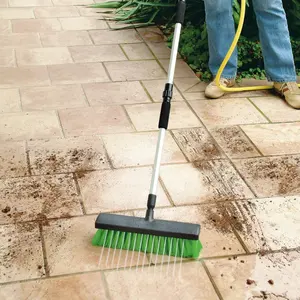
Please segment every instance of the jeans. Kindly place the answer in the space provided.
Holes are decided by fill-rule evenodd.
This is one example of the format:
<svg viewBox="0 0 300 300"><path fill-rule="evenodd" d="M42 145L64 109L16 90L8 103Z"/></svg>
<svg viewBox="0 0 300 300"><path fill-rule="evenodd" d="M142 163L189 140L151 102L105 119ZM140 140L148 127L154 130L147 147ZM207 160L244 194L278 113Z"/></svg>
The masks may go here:
<svg viewBox="0 0 300 300"><path fill-rule="evenodd" d="M282 0L252 0L257 22L262 49L266 74L269 81L281 82L296 81L296 73L294 59L290 39L286 15L283 7ZM235 26L232 14L232 0L204 0L206 15L206 22L208 34L209 58L209 67L211 72L215 76L235 36ZM231 79L235 77L237 72L237 49L235 49L223 72L222 77Z"/></svg>

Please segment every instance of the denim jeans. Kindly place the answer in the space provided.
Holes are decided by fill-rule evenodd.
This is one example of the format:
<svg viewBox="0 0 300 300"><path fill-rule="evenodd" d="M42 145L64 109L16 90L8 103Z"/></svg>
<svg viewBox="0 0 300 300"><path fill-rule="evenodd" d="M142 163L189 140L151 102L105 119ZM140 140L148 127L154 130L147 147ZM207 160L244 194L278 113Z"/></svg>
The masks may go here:
<svg viewBox="0 0 300 300"><path fill-rule="evenodd" d="M290 81L296 81L296 73L286 16L283 6L282 0L252 0L253 7L256 15L257 23L259 30L259 36L261 43L266 74L269 81L283 82ZM232 0L204 0L206 15L206 21L208 33L209 57L209 67L211 72L215 76L235 36L235 27L232 12ZM237 71L237 49L235 49L233 54L222 74L222 78L235 78Z"/></svg>

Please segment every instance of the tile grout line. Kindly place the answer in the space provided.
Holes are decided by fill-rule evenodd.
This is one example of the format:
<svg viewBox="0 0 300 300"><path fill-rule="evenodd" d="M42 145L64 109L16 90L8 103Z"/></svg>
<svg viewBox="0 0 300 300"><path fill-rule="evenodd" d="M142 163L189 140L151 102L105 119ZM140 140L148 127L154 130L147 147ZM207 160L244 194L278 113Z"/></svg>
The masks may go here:
<svg viewBox="0 0 300 300"><path fill-rule="evenodd" d="M111 82L116 82L114 81L113 80L107 68L105 63L107 62L101 62L102 65L108 78L110 81Z"/></svg>
<svg viewBox="0 0 300 300"><path fill-rule="evenodd" d="M29 154L30 150L28 148L28 142L26 139L25 144L25 148L26 158L26 162L28 170L29 177L33 176L32 175L31 165L30 162L30 158Z"/></svg>
<svg viewBox="0 0 300 300"><path fill-rule="evenodd" d="M83 94L84 94L86 105L87 103L88 107L91 107L90 102L89 103L88 98L85 90L83 86L83 83L80 83L79 85L81 89Z"/></svg>
<svg viewBox="0 0 300 300"><path fill-rule="evenodd" d="M171 206L171 207L175 207L176 206L168 190L161 177L160 175L159 177L159 182L162 187L162 188L166 195L169 202L170 202Z"/></svg>
<svg viewBox="0 0 300 300"><path fill-rule="evenodd" d="M105 156L108 162L109 166L112 169L110 170L114 170L116 169L113 164L110 156L109 155L107 148L103 139L101 135L99 138L102 142L103 147L105 154Z"/></svg>
<svg viewBox="0 0 300 300"><path fill-rule="evenodd" d="M79 201L83 215L87 215L86 208L85 209L83 198L80 187L78 180L78 179L75 173L72 173L75 186L77 193L79 197Z"/></svg>
<svg viewBox="0 0 300 300"><path fill-rule="evenodd" d="M20 111L23 112L24 111L23 108L22 101L22 97L21 88L18 87L17 90L18 88L19 99Z"/></svg>
<svg viewBox="0 0 300 300"><path fill-rule="evenodd" d="M50 270L47 257L45 241L43 231L43 226L40 222L39 224L39 228L41 240L42 248L44 263L44 267L46 275L46 279L48 277L50 277Z"/></svg>
<svg viewBox="0 0 300 300"><path fill-rule="evenodd" d="M66 137L63 127L59 114L59 112L60 111L56 110L55 111L57 118L61 131L63 138L67 138Z"/></svg>
<svg viewBox="0 0 300 300"><path fill-rule="evenodd" d="M131 119L129 114L124 104L122 105L121 106L125 114L128 119L128 120L130 123L133 129L134 130L136 131L131 133L139 132L133 122L132 119Z"/></svg>
<svg viewBox="0 0 300 300"><path fill-rule="evenodd" d="M147 102L150 103L148 104L155 103L154 99L153 98L145 86L142 80L140 80L138 81L147 95L150 101L151 102Z"/></svg>
<svg viewBox="0 0 300 300"><path fill-rule="evenodd" d="M129 62L130 60L130 59L122 45L123 44L118 44L119 47L124 55Z"/></svg>
<svg viewBox="0 0 300 300"><path fill-rule="evenodd" d="M245 98L252 104L257 111L259 111L259 112L268 122L269 123L273 124L272 123L271 120L267 117L259 107L252 101L250 97Z"/></svg>

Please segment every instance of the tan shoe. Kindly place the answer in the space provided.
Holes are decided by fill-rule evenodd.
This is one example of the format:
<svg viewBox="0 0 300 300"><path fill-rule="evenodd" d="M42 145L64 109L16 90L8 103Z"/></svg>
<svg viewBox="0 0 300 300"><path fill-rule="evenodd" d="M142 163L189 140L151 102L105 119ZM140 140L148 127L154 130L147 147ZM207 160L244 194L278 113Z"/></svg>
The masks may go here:
<svg viewBox="0 0 300 300"><path fill-rule="evenodd" d="M225 93L222 89L217 86L215 80L214 80L206 87L205 92L205 96L209 98L214 98L214 99L222 97ZM234 86L235 82L235 80L233 79L220 78L220 81L221 85L228 87L230 87Z"/></svg>
<svg viewBox="0 0 300 300"><path fill-rule="evenodd" d="M296 82L283 82L285 83L279 82L274 82L274 87L275 91L281 95L285 99L288 104L294 108L299 109L300 109L300 90Z"/></svg>

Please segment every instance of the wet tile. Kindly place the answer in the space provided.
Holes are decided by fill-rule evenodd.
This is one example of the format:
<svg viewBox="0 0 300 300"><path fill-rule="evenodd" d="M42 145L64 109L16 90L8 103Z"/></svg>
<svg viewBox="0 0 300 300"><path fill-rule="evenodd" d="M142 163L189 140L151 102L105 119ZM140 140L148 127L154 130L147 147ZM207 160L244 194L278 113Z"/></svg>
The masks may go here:
<svg viewBox="0 0 300 300"><path fill-rule="evenodd" d="M60 32L52 32L40 33L41 40L42 44L46 47L59 46L69 46L86 45L90 45L93 43L92 42L87 31L62 31Z"/></svg>
<svg viewBox="0 0 300 300"><path fill-rule="evenodd" d="M21 110L20 99L20 95L18 89L1 89L0 92L0 113L13 112L18 112Z"/></svg>
<svg viewBox="0 0 300 300"><path fill-rule="evenodd" d="M111 159L113 164L116 168L123 167L143 165L153 165L158 135L155 131L150 133L118 134L103 136L103 138L108 154ZM186 160L170 134L167 131L164 143L164 147L162 157L162 163L172 163L185 162Z"/></svg>
<svg viewBox="0 0 300 300"><path fill-rule="evenodd" d="M225 125L251 124L252 123L266 123L268 122L260 112L245 98L238 99L234 98L235 99L216 99L213 101L209 100L197 101L191 101L190 104L201 119L207 126L211 127Z"/></svg>
<svg viewBox="0 0 300 300"><path fill-rule="evenodd" d="M126 105L125 107L129 116L131 119L137 131L143 131L158 130L159 114L160 116L161 104L159 103L148 104ZM201 123L187 105L186 103L180 102L174 102L171 107L171 111L168 129L195 127L201 126Z"/></svg>
<svg viewBox="0 0 300 300"><path fill-rule="evenodd" d="M176 64L175 73L174 78L188 77L192 77L192 78L196 76L194 72L192 70L186 63L186 62L180 59L177 59ZM169 59L160 59L160 62L167 73L169 66Z"/></svg>
<svg viewBox="0 0 300 300"><path fill-rule="evenodd" d="M60 18L60 20L63 30L87 30L104 29L108 28L107 24L106 22L102 20L98 20L97 18L91 17L73 17L71 18Z"/></svg>
<svg viewBox="0 0 300 300"><path fill-rule="evenodd" d="M137 61L115 62L110 62L104 63L113 81L141 80L165 78L166 77L165 73L158 64L155 60L150 60L146 61Z"/></svg>
<svg viewBox="0 0 300 300"><path fill-rule="evenodd" d="M82 5L86 4L89 5L94 2L92 1L94 0L52 0L53 4L57 6L67 6L78 5Z"/></svg>
<svg viewBox="0 0 300 300"><path fill-rule="evenodd" d="M79 46L69 47L70 52L73 58L76 63L93 62L116 61L128 60L124 54L119 45L101 45L99 46Z"/></svg>
<svg viewBox="0 0 300 300"><path fill-rule="evenodd" d="M61 31L61 26L58 20L53 18L54 19L48 18L50 19L42 19L22 20L12 20L12 29L14 33L25 33L36 32L34 33L43 32Z"/></svg>
<svg viewBox="0 0 300 300"><path fill-rule="evenodd" d="M160 172L162 180L166 187L175 205L182 205L202 203L208 203L227 200L232 200L252 198L254 196L249 189L229 162L225 160L216 160L212 161L197 162L194 167L192 164L183 164L162 166Z"/></svg>
<svg viewBox="0 0 300 300"><path fill-rule="evenodd" d="M49 226L45 226L43 229L48 262L51 275L69 274L79 272L113 268L120 267L141 265L145 256L141 254L138 258L138 252L129 252L127 261L125 258L127 251L115 250L115 256L110 248L105 248L93 246L91 241L96 231L94 225L96 216L85 216L81 217L54 221L49 221ZM147 262L147 258L145 258L145 262Z"/></svg>
<svg viewBox="0 0 300 300"><path fill-rule="evenodd" d="M1 143L0 148L0 163L1 167L0 172L0 178L13 177L24 176L28 175L28 170L26 158L26 151L24 142L14 142L10 143Z"/></svg>
<svg viewBox="0 0 300 300"><path fill-rule="evenodd" d="M96 83L84 84L83 87L84 90L90 105L95 106L104 104L106 105L125 104L144 103L151 102L148 96L139 82L137 81L133 82Z"/></svg>
<svg viewBox="0 0 300 300"><path fill-rule="evenodd" d="M174 82L175 84L182 93L186 92L187 93L197 93L204 92L205 89L207 85L207 83L201 81L196 77L187 77L189 78L185 78L175 79Z"/></svg>
<svg viewBox="0 0 300 300"><path fill-rule="evenodd" d="M0 67L14 67L16 65L15 58L15 53L13 49L0 49Z"/></svg>
<svg viewBox="0 0 300 300"><path fill-rule="evenodd" d="M9 0L9 3L10 7L28 7L45 6L52 6L52 4L51 0L31 0L27 1L19 0Z"/></svg>
<svg viewBox="0 0 300 300"><path fill-rule="evenodd" d="M69 84L78 83L101 82L108 82L109 80L102 63L84 63L82 64L72 64L54 65L48 66L48 70L50 78L53 84Z"/></svg>
<svg viewBox="0 0 300 300"><path fill-rule="evenodd" d="M61 138L45 140L28 141L29 158L31 163L31 170L33 175L40 174L65 173L68 172L77 172L79 177L84 175L84 171L89 170L94 170L106 168L110 168L106 156L105 150L103 146L103 143L100 138L90 137L78 137L74 138Z"/></svg>
<svg viewBox="0 0 300 300"><path fill-rule="evenodd" d="M183 263L179 272L179 265L178 267L176 275L172 276L172 270L168 270L167 264L156 271L148 267L144 268L143 271L128 270L124 270L117 272L106 272L105 276L109 287L112 300L131 299L140 299L147 300L154 299L204 299L217 300L218 297L201 263L197 262ZM152 288L148 289L150 285Z"/></svg>
<svg viewBox="0 0 300 300"><path fill-rule="evenodd" d="M150 95L154 102L162 102L163 98L163 92L165 87L166 81L167 80L163 79L161 80L156 80L142 81L143 84L146 89ZM183 99L176 87L173 87L173 93L172 102L181 101L183 101Z"/></svg>
<svg viewBox="0 0 300 300"><path fill-rule="evenodd" d="M123 108L120 106L99 106L95 107L78 108L61 110L60 109L59 114L62 126L66 136L87 135L95 135L109 133L131 132L134 130L126 115Z"/></svg>
<svg viewBox="0 0 300 300"><path fill-rule="evenodd" d="M214 138L226 154L231 158L247 158L251 157L260 156L260 154L242 130L237 126L227 126L225 127L220 127L212 129L210 132Z"/></svg>
<svg viewBox="0 0 300 300"><path fill-rule="evenodd" d="M34 13L37 19L38 18L51 18L70 17L75 17L79 16L79 13L76 7L69 6L63 7L53 7L49 6L51 7L37 7L34 9Z"/></svg>
<svg viewBox="0 0 300 300"><path fill-rule="evenodd" d="M40 38L39 40L39 35L36 33L13 33L9 34L1 35L1 46L4 48L27 48L40 47L41 45Z"/></svg>
<svg viewBox="0 0 300 300"><path fill-rule="evenodd" d="M49 279L40 281L23 282L2 286L0 292L1 299L17 299L21 300L32 299L40 299L40 297L49 300L53 300L57 299L57 294L62 299L70 298L95 299L107 300L104 285L102 279L102 273L99 272L95 273L90 273Z"/></svg>
<svg viewBox="0 0 300 300"><path fill-rule="evenodd" d="M57 137L62 135L61 129L58 120L56 113L52 111L45 112L11 113L3 114L0 119L0 126L1 130L0 135L0 141L7 140L21 140L33 138L38 138Z"/></svg>
<svg viewBox="0 0 300 300"><path fill-rule="evenodd" d="M234 160L234 164L255 193L259 197L267 197L285 195L297 195L300 191L300 158L299 154L294 156L271 157L261 158L256 158L241 160Z"/></svg>
<svg viewBox="0 0 300 300"><path fill-rule="evenodd" d="M43 48L21 49L16 49L16 53L17 61L19 66L25 65L47 65L62 64L73 63L73 61L68 48L64 47L59 47L53 48Z"/></svg>
<svg viewBox="0 0 300 300"><path fill-rule="evenodd" d="M0 13L0 19L6 19L10 20L17 19L30 19L34 18L33 9L31 8L13 8L9 7L11 8L1 8Z"/></svg>
<svg viewBox="0 0 300 300"><path fill-rule="evenodd" d="M200 127L199 128L183 129L172 130L176 141L179 146L190 162L205 160L210 159L217 159L224 158L225 156L222 150L218 146L209 134L204 128Z"/></svg>
<svg viewBox="0 0 300 300"><path fill-rule="evenodd" d="M283 253L271 254L262 257L257 255L246 256L242 256L236 259L229 260L226 258L206 261L206 265L224 300L256 299L279 300L284 299L297 300L300 293L299 286L297 282L300 272L300 257L298 252ZM247 280L250 284L247 285Z"/></svg>
<svg viewBox="0 0 300 300"><path fill-rule="evenodd" d="M146 168L112 170L93 172L85 174L79 178L79 184L83 199L84 205L86 209L87 213L95 213L107 211L120 211L124 210L145 208L145 203L147 202L149 182L151 182L152 170L151 166ZM157 193L159 201L157 206L171 206L162 188L159 183L158 193Z"/></svg>
<svg viewBox="0 0 300 300"><path fill-rule="evenodd" d="M125 29L121 31L113 31L109 29L107 30L94 30L89 32L95 44L112 44L131 43L135 43L142 42L142 40L134 29Z"/></svg>
<svg viewBox="0 0 300 300"><path fill-rule="evenodd" d="M123 44L122 47L130 60L135 60L152 59L154 58L148 47L147 48L146 44L140 43L136 44Z"/></svg>
<svg viewBox="0 0 300 300"><path fill-rule="evenodd" d="M300 122L296 123L287 123L275 124L253 125L241 126L242 129L246 134L253 142L263 155L275 155L292 154L296 154L300 152L299 148L300 144Z"/></svg>
<svg viewBox="0 0 300 300"><path fill-rule="evenodd" d="M60 109L74 107L82 107L87 106L84 93L80 85L66 85L64 86L56 86L40 87L24 88L20 90L21 94L22 106L23 110L27 111L40 110L45 110Z"/></svg>
<svg viewBox="0 0 300 300"><path fill-rule="evenodd" d="M166 39L166 38L161 30L156 26L146 26L148 27L144 27L138 28L136 29L143 39L147 42L160 43L167 40Z"/></svg>
<svg viewBox="0 0 300 300"><path fill-rule="evenodd" d="M282 250L292 248L296 248L300 246L300 199L299 195L294 197L278 198L270 198L248 201L247 203L243 202L236 202L231 208L230 212L229 212L236 221L235 227L241 238L251 252L263 250Z"/></svg>
<svg viewBox="0 0 300 300"><path fill-rule="evenodd" d="M11 24L10 20L0 20L0 34L6 34L11 33L12 29L11 28Z"/></svg>
<svg viewBox="0 0 300 300"><path fill-rule="evenodd" d="M44 277L45 274L41 239L38 224L32 223L23 223L21 224L12 224L0 226L0 242L1 246L0 251L0 282L2 283L20 280L25 280Z"/></svg>

